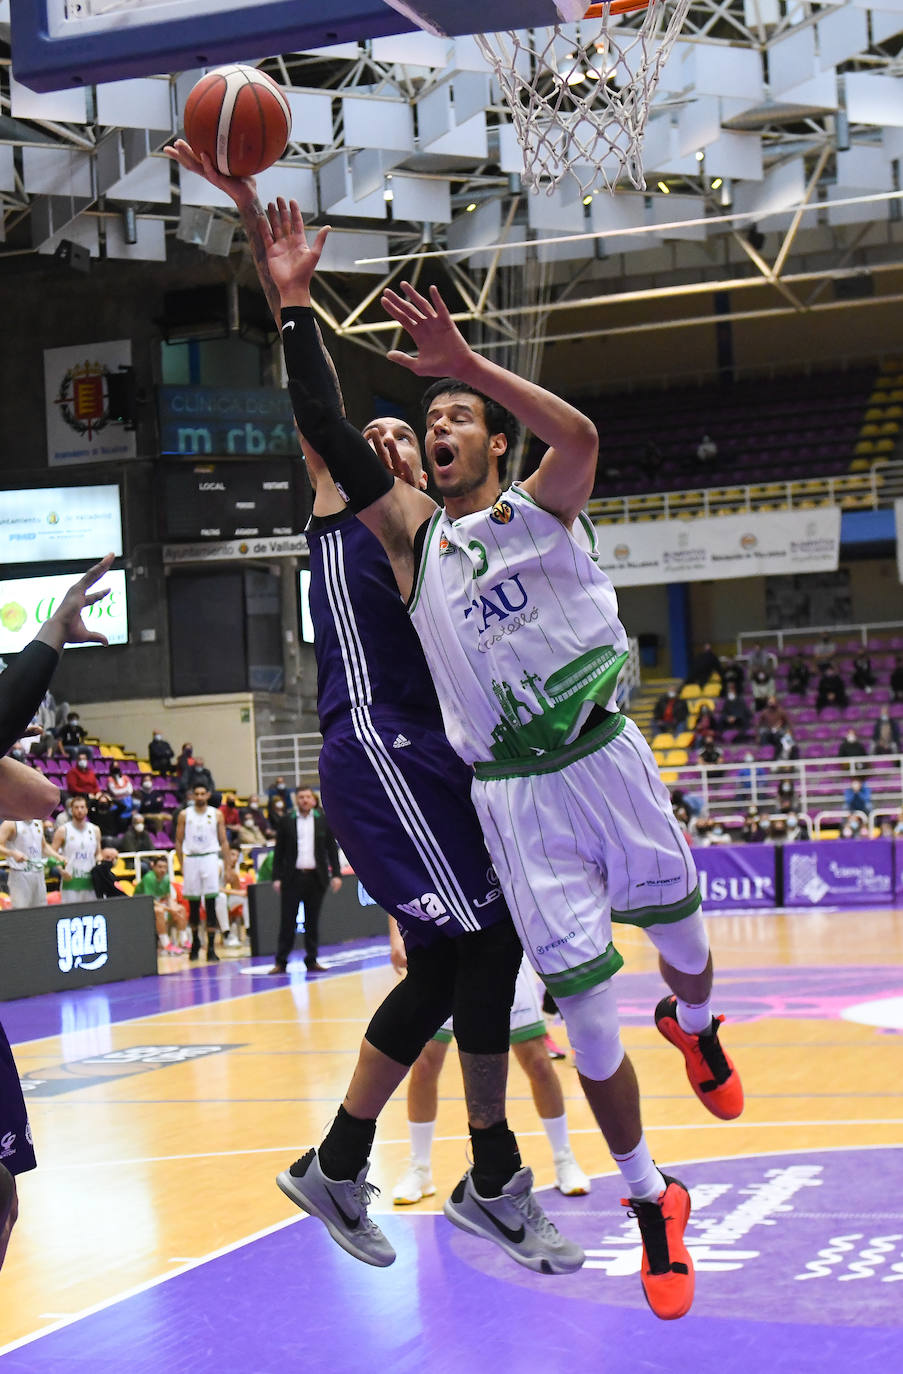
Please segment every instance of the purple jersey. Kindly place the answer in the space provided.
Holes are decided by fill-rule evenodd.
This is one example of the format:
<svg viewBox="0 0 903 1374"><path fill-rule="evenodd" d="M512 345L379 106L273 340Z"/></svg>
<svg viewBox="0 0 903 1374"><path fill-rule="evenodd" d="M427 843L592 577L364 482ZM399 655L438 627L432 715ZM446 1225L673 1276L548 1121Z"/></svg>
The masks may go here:
<svg viewBox="0 0 903 1374"><path fill-rule="evenodd" d="M366 709L442 729L441 713L420 643L399 592L387 557L376 537L350 512L330 517L314 517L307 528L311 574L309 601L314 630L318 678L318 715L324 736L333 728L349 729L351 712Z"/></svg>
<svg viewBox="0 0 903 1374"><path fill-rule="evenodd" d="M318 708L324 739L319 768L323 800L334 833L368 893L399 922L407 939L422 943L478 930L509 917L470 798L471 770L455 755L444 733L440 709L418 637L400 597L389 562L378 540L352 514L312 519L307 531L311 562L310 604L318 669Z"/></svg>

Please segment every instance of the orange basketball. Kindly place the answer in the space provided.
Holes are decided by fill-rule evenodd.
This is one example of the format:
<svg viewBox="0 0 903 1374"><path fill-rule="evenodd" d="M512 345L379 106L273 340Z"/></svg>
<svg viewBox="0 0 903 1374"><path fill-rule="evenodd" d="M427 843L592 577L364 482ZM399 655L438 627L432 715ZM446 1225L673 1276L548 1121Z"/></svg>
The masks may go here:
<svg viewBox="0 0 903 1374"><path fill-rule="evenodd" d="M282 89L265 73L253 67L242 65L229 65L209 72L194 85L185 104L184 123L186 139L196 154L207 153L220 174L236 177L251 176L271 166L284 152L291 130L290 108Z"/></svg>

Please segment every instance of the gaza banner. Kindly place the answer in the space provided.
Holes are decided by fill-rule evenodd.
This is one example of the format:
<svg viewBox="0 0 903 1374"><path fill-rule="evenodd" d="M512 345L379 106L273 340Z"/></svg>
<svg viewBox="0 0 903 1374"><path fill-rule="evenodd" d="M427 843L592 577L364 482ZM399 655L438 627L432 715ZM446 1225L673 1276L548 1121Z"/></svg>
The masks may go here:
<svg viewBox="0 0 903 1374"><path fill-rule="evenodd" d="M836 570L839 562L841 512L837 506L817 510L755 513L718 517L596 525L597 561L616 587Z"/></svg>

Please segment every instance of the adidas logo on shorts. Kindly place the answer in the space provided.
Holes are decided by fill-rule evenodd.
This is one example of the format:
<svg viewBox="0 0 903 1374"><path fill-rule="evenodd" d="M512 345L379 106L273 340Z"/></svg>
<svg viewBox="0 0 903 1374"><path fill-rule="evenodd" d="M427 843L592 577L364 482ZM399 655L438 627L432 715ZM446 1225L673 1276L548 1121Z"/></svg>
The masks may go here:
<svg viewBox="0 0 903 1374"><path fill-rule="evenodd" d="M392 749L399 749L410 746L411 742L403 734L399 733L393 742Z"/></svg>

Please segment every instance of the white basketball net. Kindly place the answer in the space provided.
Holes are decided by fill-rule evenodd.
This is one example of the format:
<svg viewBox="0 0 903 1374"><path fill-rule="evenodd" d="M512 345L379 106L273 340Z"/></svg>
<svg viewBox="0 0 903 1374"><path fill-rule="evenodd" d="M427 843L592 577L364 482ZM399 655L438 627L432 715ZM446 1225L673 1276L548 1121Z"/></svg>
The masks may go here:
<svg viewBox="0 0 903 1374"><path fill-rule="evenodd" d="M645 12L611 15L609 3L601 5L601 16L574 24L474 36L493 69L512 119L524 159L523 183L533 190L551 194L568 173L577 181L583 194L603 186L612 192L624 174L637 190L646 188L642 163L642 140L654 91L690 6L690 0L652 0Z"/></svg>

